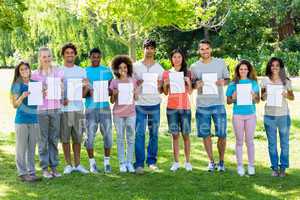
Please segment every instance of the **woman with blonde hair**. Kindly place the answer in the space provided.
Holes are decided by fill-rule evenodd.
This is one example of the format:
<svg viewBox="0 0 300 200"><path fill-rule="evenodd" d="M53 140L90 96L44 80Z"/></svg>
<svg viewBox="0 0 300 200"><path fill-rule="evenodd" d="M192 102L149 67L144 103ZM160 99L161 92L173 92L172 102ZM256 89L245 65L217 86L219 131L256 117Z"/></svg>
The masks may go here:
<svg viewBox="0 0 300 200"><path fill-rule="evenodd" d="M43 177L48 178L59 177L62 175L57 172L56 168L59 162L58 157L58 152L59 130L60 126L61 104L61 100L60 95L49 95L57 92L50 91L50 84L54 84L52 86L58 81L61 83L59 85L62 91L63 71L58 68L52 64L52 54L50 49L46 47L39 48L39 68L33 72L32 77L33 80L39 81L43 82L44 94L43 104L38 107L38 115L40 130L39 147L39 151L40 165L43 171ZM48 171L50 167L51 171Z"/></svg>

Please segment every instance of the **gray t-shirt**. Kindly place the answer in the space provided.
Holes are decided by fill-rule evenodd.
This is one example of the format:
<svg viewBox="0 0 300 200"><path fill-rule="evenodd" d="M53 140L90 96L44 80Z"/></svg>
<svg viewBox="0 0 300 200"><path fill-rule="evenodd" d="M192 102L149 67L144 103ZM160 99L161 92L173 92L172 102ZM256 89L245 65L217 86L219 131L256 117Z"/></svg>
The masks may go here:
<svg viewBox="0 0 300 200"><path fill-rule="evenodd" d="M282 105L281 107L273 106L267 106L267 104L265 104L265 115L276 116L284 116L289 114L289 110L287 100L288 99L284 98L282 100ZM267 85L271 84L274 85L279 85L274 83L268 78L270 77L265 77L267 78L262 79L261 84L261 88L267 88ZM284 85L284 89L285 91L290 90L292 90L291 80L286 80L286 85ZM282 86L282 83L281 84Z"/></svg>
<svg viewBox="0 0 300 200"><path fill-rule="evenodd" d="M142 61L139 61L133 64L133 66L134 78L137 80L142 80L143 74L144 73L156 73L158 76L158 80L162 80L162 75L164 71L164 70L160 64L159 63L155 63L151 66L145 66ZM142 90L140 94L139 92L138 100L136 101L136 105L148 106L160 104L161 102L161 98L159 93L155 94L142 94ZM157 87L157 83L153 83L153 87Z"/></svg>
<svg viewBox="0 0 300 200"><path fill-rule="evenodd" d="M202 63L204 62L198 61L196 62L191 65L191 69L193 81L200 80L202 80L202 74L205 73L217 73L217 76L218 80L221 79L229 79L230 75L227 67L223 59L216 58L212 58L211 62L207 64ZM218 90L218 94L217 95L207 94L202 94L202 92L201 87L197 92L197 97L196 101L197 107L207 107L217 105L224 105L224 95L223 86L217 86Z"/></svg>

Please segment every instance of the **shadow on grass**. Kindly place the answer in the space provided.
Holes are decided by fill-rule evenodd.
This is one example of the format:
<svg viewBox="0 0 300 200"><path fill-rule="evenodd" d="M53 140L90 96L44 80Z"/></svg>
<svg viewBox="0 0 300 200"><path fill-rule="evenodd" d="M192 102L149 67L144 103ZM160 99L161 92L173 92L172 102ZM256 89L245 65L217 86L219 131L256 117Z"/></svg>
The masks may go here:
<svg viewBox="0 0 300 200"><path fill-rule="evenodd" d="M193 165L194 167L192 172L186 172L183 168L175 173L169 171L171 161L170 142L170 137L162 136L160 139L159 166L161 171L153 173L147 171L144 175L122 174L118 173L118 165L114 153L112 163L114 173L106 175L102 173L95 175L91 174L87 175L83 175L76 173L51 180L44 180L40 183L30 184L17 181L14 155L0 151L0 156L2 160L0 164L0 194L1 199L88 199L185 199L254 199L258 200L263 199L270 199L274 200L285 199L292 199L300 195L300 170L293 169L289 171L289 175L285 178L274 178L270 176L270 169L259 165L256 168L257 174L252 177L247 176L241 177L237 175L235 170L236 164L231 162L226 162L228 170L224 173L215 172L210 174L206 170L206 157L203 148L200 148L199 141L194 138L192 144L199 148L197 152L202 156L193 155ZM82 160L83 165L87 166L87 158L83 149L82 151ZM63 164L60 164L59 170L62 171ZM59 154L62 161L63 155ZM231 155L235 152L229 152Z"/></svg>

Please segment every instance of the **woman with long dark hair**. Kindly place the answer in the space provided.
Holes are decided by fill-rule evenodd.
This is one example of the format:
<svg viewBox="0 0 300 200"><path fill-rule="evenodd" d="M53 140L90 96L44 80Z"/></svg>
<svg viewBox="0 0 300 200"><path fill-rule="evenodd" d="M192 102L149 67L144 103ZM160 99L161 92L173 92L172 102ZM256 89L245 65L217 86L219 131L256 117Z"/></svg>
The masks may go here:
<svg viewBox="0 0 300 200"><path fill-rule="evenodd" d="M35 149L37 138L39 133L39 129L37 115L37 106L28 105L28 97L30 93L28 91L28 84L31 80L30 79L31 74L30 65L26 62L22 61L16 66L13 81L11 87L11 100L13 107L17 109L15 118L16 140L16 164L20 180L30 182L40 180L40 178L36 176L35 171L35 162L34 158L35 154Z"/></svg>
<svg viewBox="0 0 300 200"><path fill-rule="evenodd" d="M268 96L273 94L268 93L268 85L277 85L282 86L283 90L282 94L282 101L281 106L268 105L268 103L265 104L264 124L268 140L268 145L269 155L271 163L271 167L273 171L271 176L278 176L282 177L287 176L285 172L289 165L289 137L291 121L289 113L288 102L287 100L294 100L294 96L291 83L291 80L287 77L283 61L280 58L274 57L269 60L266 69L266 78L262 80L261 87L261 98L263 101L267 100ZM281 149L280 156L278 156L277 145L277 131L279 132L280 144Z"/></svg>
<svg viewBox="0 0 300 200"><path fill-rule="evenodd" d="M191 73L187 70L187 65L184 54L180 49L176 49L171 52L170 61L172 65L172 69L163 73L163 90L164 94L168 96L167 116L169 131L172 135L173 147L174 162L170 170L174 172L179 169L179 138L181 133L184 141L185 163L185 168L188 172L192 170L192 166L190 163L190 142L189 135L191 131L191 110L189 98L189 93L190 95L192 91L191 78ZM184 93L173 93L170 90L170 84L169 75L173 72L183 72L184 77L185 89Z"/></svg>

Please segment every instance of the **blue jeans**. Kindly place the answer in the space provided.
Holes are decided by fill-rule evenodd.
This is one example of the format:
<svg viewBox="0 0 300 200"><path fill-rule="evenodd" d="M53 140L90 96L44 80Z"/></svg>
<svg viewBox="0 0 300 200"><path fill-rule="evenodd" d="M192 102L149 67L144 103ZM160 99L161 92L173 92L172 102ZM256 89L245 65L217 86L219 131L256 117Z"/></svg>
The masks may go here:
<svg viewBox="0 0 300 200"><path fill-rule="evenodd" d="M283 170L289 167L289 136L290 130L291 120L289 115L283 116L271 116L265 115L264 118L264 124L268 140L268 145L269 155L271 163L271 168L274 170L278 170L279 166ZM278 164L279 162L277 147L277 129L278 129L280 140L280 146L281 150L280 155L280 164Z"/></svg>
<svg viewBox="0 0 300 200"><path fill-rule="evenodd" d="M144 167L145 157L145 137L146 127L148 123L149 135L149 141L147 149L147 160L146 162L148 165L155 164L157 160L158 144L158 134L160 122L160 104L156 104L158 105L148 106L136 106L136 126L135 149L135 154L136 158L135 167Z"/></svg>

